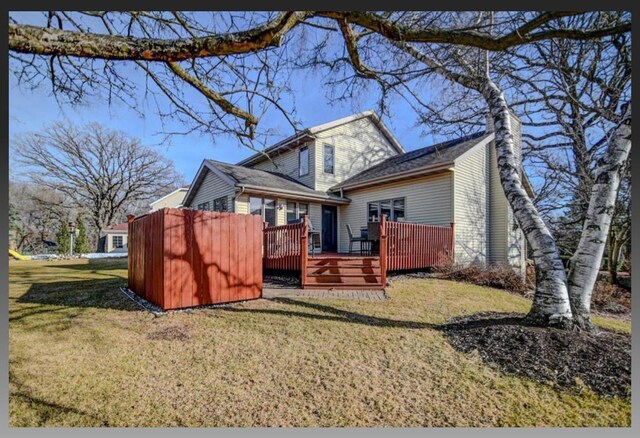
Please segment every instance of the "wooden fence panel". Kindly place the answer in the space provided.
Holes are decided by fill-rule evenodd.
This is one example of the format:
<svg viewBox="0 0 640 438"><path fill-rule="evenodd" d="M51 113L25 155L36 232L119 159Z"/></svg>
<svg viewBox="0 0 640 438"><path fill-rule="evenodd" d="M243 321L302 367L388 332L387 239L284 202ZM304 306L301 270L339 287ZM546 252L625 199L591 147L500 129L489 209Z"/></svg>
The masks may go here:
<svg viewBox="0 0 640 438"><path fill-rule="evenodd" d="M215 304L259 298L262 292L262 258L259 253L262 243L262 221L260 217L240 214L171 209L163 209L142 217L129 219L129 241L128 245L129 263L128 280L129 288L145 299L168 310L207 304Z"/></svg>
<svg viewBox="0 0 640 438"><path fill-rule="evenodd" d="M442 266L451 261L453 256L454 227L417 224L402 222L384 222L386 233L386 261L387 271L406 270Z"/></svg>

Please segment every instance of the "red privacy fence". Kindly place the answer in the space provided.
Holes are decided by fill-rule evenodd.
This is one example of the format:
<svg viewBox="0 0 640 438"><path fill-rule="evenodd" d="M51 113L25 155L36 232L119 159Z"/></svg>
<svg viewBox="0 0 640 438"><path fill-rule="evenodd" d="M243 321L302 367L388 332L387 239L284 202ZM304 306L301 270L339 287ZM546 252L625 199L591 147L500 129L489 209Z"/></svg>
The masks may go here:
<svg viewBox="0 0 640 438"><path fill-rule="evenodd" d="M129 261L128 282L130 289L147 300L167 310L201 305L231 302L259 298L262 292L262 237L263 223L260 216L217 212L171 209L163 209L135 219L130 216L128 248Z"/></svg>
<svg viewBox="0 0 640 438"><path fill-rule="evenodd" d="M453 261L454 224L449 227L408 223L404 222L386 222L384 226L386 230L386 265L388 271L416 269L427 267L441 266Z"/></svg>

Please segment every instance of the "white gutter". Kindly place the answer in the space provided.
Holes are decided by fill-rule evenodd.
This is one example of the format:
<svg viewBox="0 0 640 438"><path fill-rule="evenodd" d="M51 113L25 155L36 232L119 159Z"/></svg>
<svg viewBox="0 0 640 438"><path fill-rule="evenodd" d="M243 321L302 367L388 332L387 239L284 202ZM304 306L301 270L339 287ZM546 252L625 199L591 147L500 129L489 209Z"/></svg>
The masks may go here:
<svg viewBox="0 0 640 438"><path fill-rule="evenodd" d="M240 187L244 190L242 191L263 193L265 192L285 195L291 198L304 199L309 199L340 204L346 204L350 203L350 200L344 199L338 199L327 196L318 195L302 193L297 191L282 189L278 189L266 188L261 186L257 186L243 184L237 186Z"/></svg>

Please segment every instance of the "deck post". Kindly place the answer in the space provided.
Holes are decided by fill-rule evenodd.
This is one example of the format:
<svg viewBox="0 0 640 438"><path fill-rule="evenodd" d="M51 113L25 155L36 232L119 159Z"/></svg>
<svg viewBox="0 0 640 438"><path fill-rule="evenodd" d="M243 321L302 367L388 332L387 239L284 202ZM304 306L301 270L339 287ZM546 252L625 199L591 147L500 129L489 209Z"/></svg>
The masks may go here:
<svg viewBox="0 0 640 438"><path fill-rule="evenodd" d="M381 215L380 224L380 232L379 255L380 259L381 279L382 288L386 287L387 275L387 239L386 220L385 215Z"/></svg>
<svg viewBox="0 0 640 438"><path fill-rule="evenodd" d="M453 265L455 261L455 222L450 222L451 228L451 240L450 244L451 258L451 264Z"/></svg>
<svg viewBox="0 0 640 438"><path fill-rule="evenodd" d="M301 273L301 287L304 288L305 286L307 274L308 245L308 236L309 224L308 226L309 219L307 215L304 215L302 232L301 236L300 245L300 257L301 263L300 267Z"/></svg>

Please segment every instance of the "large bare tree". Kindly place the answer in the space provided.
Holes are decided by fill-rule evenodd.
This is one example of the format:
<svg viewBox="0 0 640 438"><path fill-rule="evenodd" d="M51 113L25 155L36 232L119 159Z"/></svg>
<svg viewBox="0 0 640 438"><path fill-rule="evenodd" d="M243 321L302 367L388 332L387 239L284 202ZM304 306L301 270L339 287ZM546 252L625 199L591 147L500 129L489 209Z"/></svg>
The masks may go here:
<svg viewBox="0 0 640 438"><path fill-rule="evenodd" d="M37 186L47 188L63 195L72 202L74 207L81 211L87 211L97 235L120 219L129 205L138 201L150 202L159 192L175 187L180 178L172 163L150 147L146 146L123 132L111 130L99 124L91 124L81 127L59 121L39 131L19 134L11 144L13 156L31 182Z"/></svg>
<svg viewBox="0 0 640 438"><path fill-rule="evenodd" d="M582 312L584 296L570 300L568 282L555 241L523 186L516 164L508 103L491 67L493 61L507 55L509 49L554 39L587 40L630 32L630 18L626 16L618 22L597 21L589 26L579 22L570 27L565 19L590 14L579 12L421 13L417 12L385 13L337 11L310 12L292 12L263 16L257 21L244 17L223 28L199 24L195 18L185 27L185 15L126 13L119 16L120 26L113 26L111 13L90 13L101 19L106 32L98 33L74 21L68 14L52 13L47 27L35 27L13 22L9 27L9 46L21 78L28 81L35 75L54 79L55 64L72 60L76 71L97 72L92 63L97 59L112 70L114 60L129 60L143 70L173 104L199 126L205 126L185 100L172 100L173 92L166 84L178 80L199 91L222 114L214 123L223 126L230 119L241 124L232 130L240 138L253 138L259 119L251 116L254 111L249 100L232 102L228 96L240 96L228 82L216 80L217 67L250 53L273 53L272 47L281 43L285 35L300 24L316 27L341 38L345 53L334 59L319 55L319 61L332 68L347 65L354 66L355 75L346 80L372 79L384 91L403 90L417 102L423 102L419 87L435 74L462 93L479 96L493 119L500 177L509 203L533 250L537 281L537 288L529 318L541 324L573 322L574 313ZM616 127L609 131L607 154L602 160L591 196L590 209L586 217L592 230L608 231L608 219L601 213L617 189L616 172L630 150L630 103ZM573 280L582 285L571 288L575 292L588 290L593 266L600 248L591 235L578 249L596 250L593 261L577 256ZM254 89L270 82L273 76L253 79ZM73 74L64 76L70 84L77 84L78 77ZM89 76L98 83L111 83L103 77ZM578 323L588 327L588 318L579 317ZM71 30L61 29L66 21L72 23ZM163 78L157 72L158 64L164 66ZM266 99L267 103L278 106L277 99ZM221 92L211 88L210 83L225 89ZM240 76L247 77L246 71L234 72ZM260 95L249 89L250 96ZM49 68L43 60L54 66Z"/></svg>
<svg viewBox="0 0 640 438"><path fill-rule="evenodd" d="M452 26L500 39L516 33L525 40L534 27L546 28L553 23L567 29L583 29L584 45L603 36L597 29L622 28L628 21L628 14L594 13L589 15L570 13L543 13L533 20L527 20L524 14L490 13L389 13L385 15L335 12L330 14L344 41L345 56L330 58L316 50L308 64L326 67L343 76L331 84L341 83L352 92L358 85L358 79L370 79L380 85L382 100L394 91L409 99L420 112L433 111L431 103L425 103L422 88L428 79L443 78L450 84L446 91L454 90L455 109L469 105L465 112L479 116L488 111L495 127L495 141L499 174L509 204L531 247L536 270L536 294L527 320L540 324L554 324L593 329L590 317L591 294L602 258L621 173L630 152L631 103L620 102L625 93L608 91L608 98L592 103L591 123L599 123L601 117L608 117L609 129L602 132L602 153L597 155L598 167L591 175L592 181L581 178L588 193L580 242L573 257L570 272L566 273L554 238L523 186L515 154L513 129L511 125L510 108L502 86L504 75L493 64L522 63L515 46L500 47L498 54L474 44L425 44L422 35L430 29ZM622 61L623 79L629 70L628 62ZM343 68L345 64L350 65L356 73L355 77ZM559 90L566 101L574 97L564 90ZM469 119L456 110L458 121ZM539 41L534 44L542 46L553 41ZM622 79L623 92L626 81Z"/></svg>

